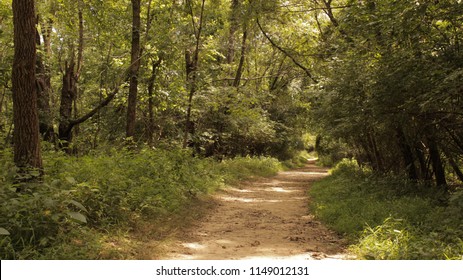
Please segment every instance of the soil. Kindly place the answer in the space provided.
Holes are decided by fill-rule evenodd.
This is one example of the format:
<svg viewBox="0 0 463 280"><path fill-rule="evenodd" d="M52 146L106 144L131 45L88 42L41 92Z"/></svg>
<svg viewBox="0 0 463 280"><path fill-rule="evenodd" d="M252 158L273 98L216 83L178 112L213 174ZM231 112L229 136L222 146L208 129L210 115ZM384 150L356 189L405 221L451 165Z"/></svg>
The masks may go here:
<svg viewBox="0 0 463 280"><path fill-rule="evenodd" d="M239 185L218 191L213 197L212 205L205 215L186 229L178 231L175 237L164 248L165 254L161 259L176 260L186 260L190 259L201 260L266 259L297 259L301 260L326 259L344 259L348 257L345 253L346 242L339 236L325 227L308 212L310 200L306 194L312 183L327 175L327 169L318 167L312 159L304 168L282 172L272 178L264 178L243 182Z"/></svg>

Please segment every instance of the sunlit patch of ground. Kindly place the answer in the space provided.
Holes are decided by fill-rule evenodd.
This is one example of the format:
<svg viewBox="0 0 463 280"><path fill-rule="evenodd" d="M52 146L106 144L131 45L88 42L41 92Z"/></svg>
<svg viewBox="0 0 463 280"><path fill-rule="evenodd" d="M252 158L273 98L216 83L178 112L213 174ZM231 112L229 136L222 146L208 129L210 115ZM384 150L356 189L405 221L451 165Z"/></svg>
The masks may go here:
<svg viewBox="0 0 463 280"><path fill-rule="evenodd" d="M293 171L282 172L277 176L267 179L261 179L243 183L237 186L220 191L214 196L217 206L210 211L207 215L192 227L178 233L175 241L169 245L164 259L286 259L293 260L336 259L344 259L349 258L345 253L346 242L325 227L308 212L308 198L306 194L311 183L327 175L327 170L316 166L311 161L307 167Z"/></svg>

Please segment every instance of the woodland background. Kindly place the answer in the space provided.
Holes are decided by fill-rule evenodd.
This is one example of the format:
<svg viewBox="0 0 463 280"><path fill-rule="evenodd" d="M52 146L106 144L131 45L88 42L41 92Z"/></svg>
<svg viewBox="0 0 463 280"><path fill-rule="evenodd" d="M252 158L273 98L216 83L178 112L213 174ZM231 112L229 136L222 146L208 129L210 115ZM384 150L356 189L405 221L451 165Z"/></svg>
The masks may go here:
<svg viewBox="0 0 463 280"><path fill-rule="evenodd" d="M253 175L272 175L281 167L281 161L291 168L302 163L309 152L317 152L321 164L332 165L341 162L330 177L313 190L313 211L331 226L352 239L353 248L361 258L461 258L463 254L463 193L461 189L463 159L463 3L458 0L415 1L287 0L179 0L163 1L37 0L0 0L0 195L2 202L0 224L1 258L134 258L141 243L127 237L149 217L160 219L179 213L200 196L226 184ZM122 245L120 251L104 247L115 237Z"/></svg>

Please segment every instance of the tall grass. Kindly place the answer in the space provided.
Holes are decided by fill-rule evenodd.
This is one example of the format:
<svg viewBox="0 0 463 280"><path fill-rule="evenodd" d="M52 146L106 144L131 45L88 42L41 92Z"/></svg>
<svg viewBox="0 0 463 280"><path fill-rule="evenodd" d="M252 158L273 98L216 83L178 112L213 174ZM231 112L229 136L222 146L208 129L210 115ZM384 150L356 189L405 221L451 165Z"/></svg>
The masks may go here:
<svg viewBox="0 0 463 280"><path fill-rule="evenodd" d="M370 170L359 167L355 161L349 160L343 160L332 171L330 176L315 184L310 191L313 202L311 206L317 216L335 230L346 235L352 243L350 250L360 258L365 259L463 259L463 194L462 190L455 192L449 196L430 186L415 183L402 178L373 174Z"/></svg>

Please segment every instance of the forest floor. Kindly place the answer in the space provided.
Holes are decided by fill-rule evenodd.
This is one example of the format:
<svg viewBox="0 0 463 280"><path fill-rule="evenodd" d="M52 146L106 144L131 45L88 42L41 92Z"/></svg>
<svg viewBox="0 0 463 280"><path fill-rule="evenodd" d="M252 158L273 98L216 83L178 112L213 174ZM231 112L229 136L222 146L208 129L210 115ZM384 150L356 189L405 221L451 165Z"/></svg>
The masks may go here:
<svg viewBox="0 0 463 280"><path fill-rule="evenodd" d="M162 256L151 256L146 250L144 258L158 258L170 260L184 260L193 259L200 260L267 259L298 259L302 260L325 259L348 259L345 250L347 242L320 223L308 211L309 198L307 192L313 182L327 175L327 169L316 166L314 161L310 161L305 167L289 171L280 172L277 176L269 178L261 178L242 182L236 186L223 189L217 192L209 202L206 210L198 219L187 226L179 229L168 241L156 245L158 253L161 246Z"/></svg>

